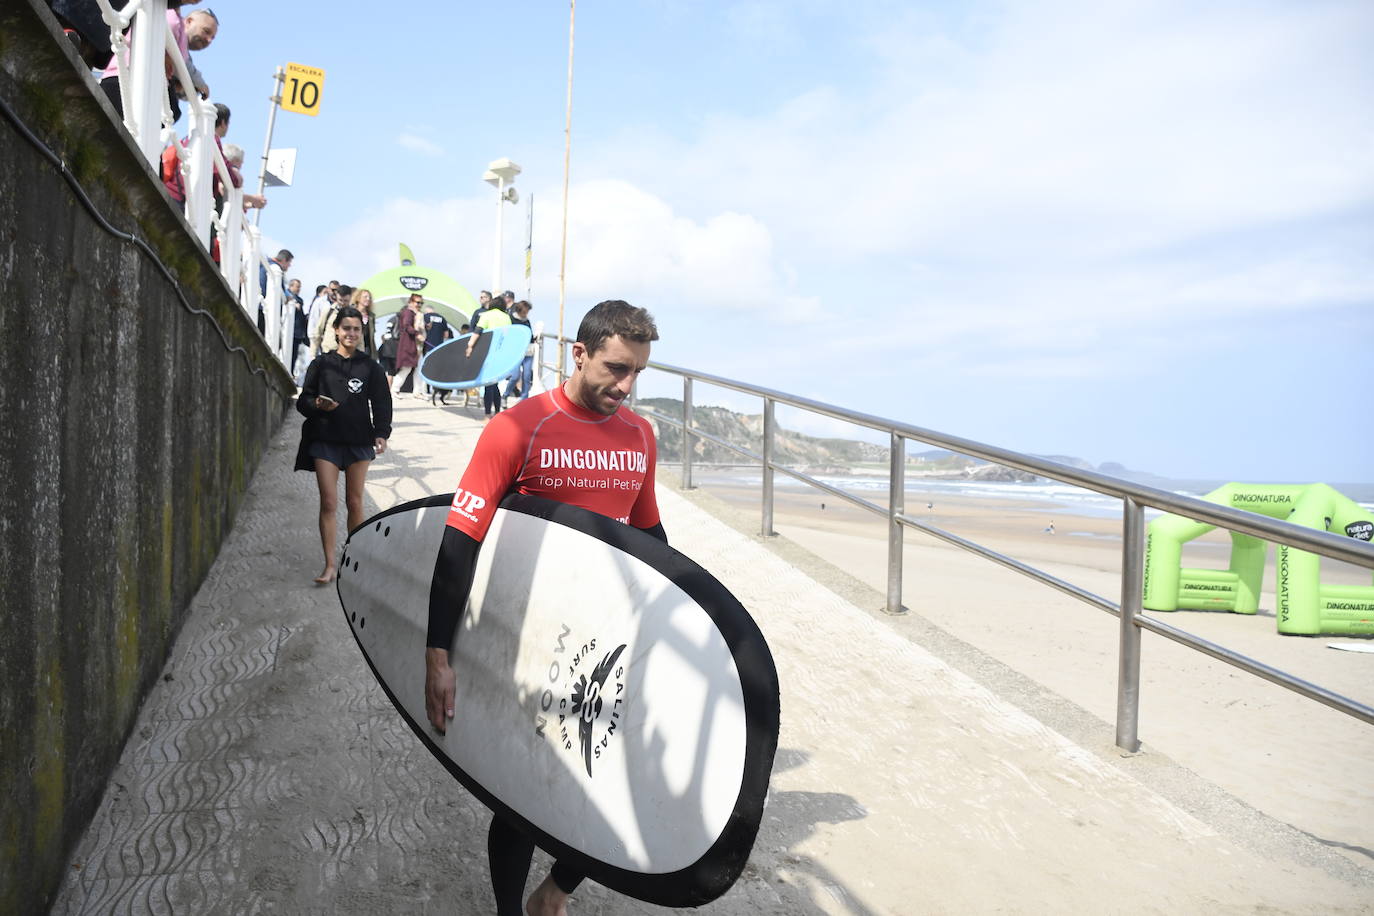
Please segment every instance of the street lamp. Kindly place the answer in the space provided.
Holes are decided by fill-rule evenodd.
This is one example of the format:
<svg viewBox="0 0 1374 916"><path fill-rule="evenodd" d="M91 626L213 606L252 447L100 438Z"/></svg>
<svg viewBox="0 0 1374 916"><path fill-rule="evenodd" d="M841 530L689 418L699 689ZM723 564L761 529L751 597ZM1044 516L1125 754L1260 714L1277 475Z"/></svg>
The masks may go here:
<svg viewBox="0 0 1374 916"><path fill-rule="evenodd" d="M494 297L499 296L501 292L501 283L500 279L503 231L503 211L502 204L508 201L513 204L517 202L518 195L515 189L509 186L521 171L521 167L505 158L491 162L482 179L498 189L496 234L492 284L491 289Z"/></svg>

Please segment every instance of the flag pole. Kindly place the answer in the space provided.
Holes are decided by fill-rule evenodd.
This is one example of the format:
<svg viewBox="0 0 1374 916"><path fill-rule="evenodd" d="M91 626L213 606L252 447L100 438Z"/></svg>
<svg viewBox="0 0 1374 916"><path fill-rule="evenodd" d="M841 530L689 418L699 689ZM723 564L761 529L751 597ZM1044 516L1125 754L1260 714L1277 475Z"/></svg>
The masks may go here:
<svg viewBox="0 0 1374 916"><path fill-rule="evenodd" d="M282 93L285 77L285 69L278 66L274 75L275 87L274 93L270 98L269 116L261 166L257 193L260 197L264 194L269 155L271 147L277 111L282 99ZM259 227L263 208L258 208L255 214L254 225Z"/></svg>
<svg viewBox="0 0 1374 916"><path fill-rule="evenodd" d="M532 256L533 234L533 207L534 195L532 192L527 199L527 216L525 262L526 297L527 302L532 299Z"/></svg>
<svg viewBox="0 0 1374 916"><path fill-rule="evenodd" d="M559 340L558 377L560 385L565 377L564 315L566 292L566 262L571 136L575 14L576 0L570 0L569 50L568 59L567 94L565 125L565 149L562 196L563 209L562 218L562 234L559 279Z"/></svg>

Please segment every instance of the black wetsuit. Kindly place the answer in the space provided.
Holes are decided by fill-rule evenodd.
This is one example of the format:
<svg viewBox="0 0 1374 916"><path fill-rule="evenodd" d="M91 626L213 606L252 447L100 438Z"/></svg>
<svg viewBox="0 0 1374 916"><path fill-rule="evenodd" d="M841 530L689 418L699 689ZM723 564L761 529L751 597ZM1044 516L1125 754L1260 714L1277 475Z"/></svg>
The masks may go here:
<svg viewBox="0 0 1374 916"><path fill-rule="evenodd" d="M647 423L628 412L609 419L569 403L561 388L530 399L494 418L482 435L457 490L482 494L486 510L480 518L461 519L457 510L451 510L435 566L430 593L427 647L449 649L466 605L481 542L503 494L514 490L568 501L612 517L620 517L666 542L667 537L659 518L652 485L654 470L653 434ZM543 434L549 441L579 447L604 445L615 448L632 448L637 434L647 455L642 475L646 486L605 491L593 490L574 497L567 486L541 492L535 482L554 472L537 471L536 462L515 461L524 471L516 474L506 457L533 452L530 443ZM522 916L523 896L536 843L499 815L494 815L489 829L488 846L491 876L498 916ZM562 891L571 895L584 876L566 863L556 861L550 875ZM645 493L643 501L632 494Z"/></svg>

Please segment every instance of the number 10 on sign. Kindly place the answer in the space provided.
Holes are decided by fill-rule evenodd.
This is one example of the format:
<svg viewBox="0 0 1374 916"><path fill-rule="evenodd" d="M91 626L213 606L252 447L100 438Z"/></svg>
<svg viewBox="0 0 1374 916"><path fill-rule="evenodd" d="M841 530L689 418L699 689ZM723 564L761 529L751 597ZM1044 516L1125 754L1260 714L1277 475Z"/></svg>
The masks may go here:
<svg viewBox="0 0 1374 916"><path fill-rule="evenodd" d="M314 116L318 115L325 73L323 69L288 62L285 72L285 77L281 93L281 106L284 110Z"/></svg>

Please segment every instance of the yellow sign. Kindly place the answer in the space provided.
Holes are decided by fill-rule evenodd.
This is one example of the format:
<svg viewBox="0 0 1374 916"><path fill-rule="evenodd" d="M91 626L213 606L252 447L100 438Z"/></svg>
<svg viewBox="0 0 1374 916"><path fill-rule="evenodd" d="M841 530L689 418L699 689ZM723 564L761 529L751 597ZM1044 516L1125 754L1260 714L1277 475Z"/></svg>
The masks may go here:
<svg viewBox="0 0 1374 916"><path fill-rule="evenodd" d="M282 89L281 107L285 110L312 116L318 115L325 73L322 69L288 62L285 72L285 79Z"/></svg>

